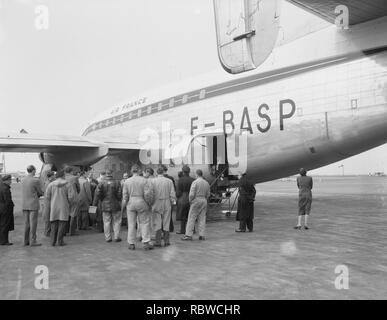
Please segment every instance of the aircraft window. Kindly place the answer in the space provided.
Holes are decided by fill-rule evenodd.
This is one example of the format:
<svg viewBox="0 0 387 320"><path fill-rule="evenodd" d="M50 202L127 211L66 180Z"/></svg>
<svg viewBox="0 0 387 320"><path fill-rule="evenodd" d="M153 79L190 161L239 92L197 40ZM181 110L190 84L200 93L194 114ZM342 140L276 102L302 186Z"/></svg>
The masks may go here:
<svg viewBox="0 0 387 320"><path fill-rule="evenodd" d="M175 102L174 99L175 98L171 98L169 102L169 107L173 107Z"/></svg>
<svg viewBox="0 0 387 320"><path fill-rule="evenodd" d="M152 111L152 106L148 106L147 112L149 115Z"/></svg>
<svg viewBox="0 0 387 320"><path fill-rule="evenodd" d="M187 103L188 99L188 95L184 95L182 98L182 104L183 104Z"/></svg>

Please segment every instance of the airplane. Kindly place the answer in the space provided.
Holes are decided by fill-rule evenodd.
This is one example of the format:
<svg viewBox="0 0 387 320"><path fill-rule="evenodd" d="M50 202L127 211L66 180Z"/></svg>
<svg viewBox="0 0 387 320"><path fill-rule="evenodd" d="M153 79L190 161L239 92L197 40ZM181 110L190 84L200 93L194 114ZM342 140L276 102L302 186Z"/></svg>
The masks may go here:
<svg viewBox="0 0 387 320"><path fill-rule="evenodd" d="M360 1L286 0L306 11L324 19L327 23L322 26L310 26L282 41L275 41L269 37L278 37L279 6L270 5L263 0L255 1L246 0L239 3L241 11L231 18L224 18L219 10L228 7L220 0L214 0L216 27L220 62L226 71L219 80L207 76L141 94L110 108L96 117L85 129L81 136L72 136L29 134L0 134L0 152L38 152L43 163L42 171L69 165L92 168L97 172L112 168L118 177L134 163L157 166L161 162L169 166L169 174L175 177L183 164L189 164L192 170L202 168L205 177L227 178L234 182L240 173L246 172L252 181L258 183L286 177L298 173L299 168L314 169L342 160L386 143L387 139L387 3L383 0ZM344 4L348 11L347 28L337 27L337 7ZM266 12L263 29L268 30L269 39L260 30L260 20L253 17Z"/></svg>

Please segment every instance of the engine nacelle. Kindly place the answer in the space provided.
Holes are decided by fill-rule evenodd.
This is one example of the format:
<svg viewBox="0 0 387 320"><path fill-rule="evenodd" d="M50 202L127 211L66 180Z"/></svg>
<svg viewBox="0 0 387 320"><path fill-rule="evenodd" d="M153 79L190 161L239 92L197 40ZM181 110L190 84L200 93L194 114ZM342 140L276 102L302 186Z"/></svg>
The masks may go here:
<svg viewBox="0 0 387 320"><path fill-rule="evenodd" d="M103 158L107 155L109 150L107 146L99 146L94 148L75 148L69 152L69 150L63 151L54 152L46 153L40 153L39 157L41 161L45 164L50 164L54 165L58 169L59 169L66 165L77 166L88 167L97 162Z"/></svg>

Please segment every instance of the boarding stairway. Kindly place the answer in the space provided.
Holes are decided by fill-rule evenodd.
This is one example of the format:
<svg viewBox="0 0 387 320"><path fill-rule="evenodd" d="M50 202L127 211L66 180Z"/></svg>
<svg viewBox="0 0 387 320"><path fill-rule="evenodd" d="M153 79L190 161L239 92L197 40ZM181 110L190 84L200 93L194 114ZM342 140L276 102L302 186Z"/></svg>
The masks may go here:
<svg viewBox="0 0 387 320"><path fill-rule="evenodd" d="M211 195L209 199L209 216L214 218L214 213L221 211L219 210L225 211L225 216L230 217L235 208L236 212L236 203L238 196L238 176L230 175L228 173L228 166L224 165L216 170L214 180L211 181L210 185L211 191Z"/></svg>

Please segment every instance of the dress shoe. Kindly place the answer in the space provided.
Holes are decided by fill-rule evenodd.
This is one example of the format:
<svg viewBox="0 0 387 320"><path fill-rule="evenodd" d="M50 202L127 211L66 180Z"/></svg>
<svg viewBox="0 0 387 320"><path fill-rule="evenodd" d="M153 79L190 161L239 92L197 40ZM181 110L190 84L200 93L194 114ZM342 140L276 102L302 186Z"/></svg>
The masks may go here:
<svg viewBox="0 0 387 320"><path fill-rule="evenodd" d="M205 237L203 236L199 236L199 240L205 240Z"/></svg>
<svg viewBox="0 0 387 320"><path fill-rule="evenodd" d="M234 231L239 233L242 232L247 232L245 230L237 229Z"/></svg>
<svg viewBox="0 0 387 320"><path fill-rule="evenodd" d="M295 226L294 229L299 230L301 230L301 226Z"/></svg>
<svg viewBox="0 0 387 320"><path fill-rule="evenodd" d="M176 234L184 234L184 232L177 231Z"/></svg>
<svg viewBox="0 0 387 320"><path fill-rule="evenodd" d="M130 250L135 250L135 245L134 244L130 244L128 248Z"/></svg>
<svg viewBox="0 0 387 320"><path fill-rule="evenodd" d="M108 243L112 242L112 239L109 239L105 241Z"/></svg>
<svg viewBox="0 0 387 320"><path fill-rule="evenodd" d="M144 250L153 250L154 249L153 245L152 245L148 242L146 243L144 243Z"/></svg>
<svg viewBox="0 0 387 320"><path fill-rule="evenodd" d="M185 236L180 239L183 240L188 240L192 241L192 237L190 236L185 235Z"/></svg>
<svg viewBox="0 0 387 320"><path fill-rule="evenodd" d="M118 238L113 241L117 242L121 242L123 240L120 238Z"/></svg>
<svg viewBox="0 0 387 320"><path fill-rule="evenodd" d="M308 226L304 226L304 229L307 230L310 228Z"/></svg>
<svg viewBox="0 0 387 320"><path fill-rule="evenodd" d="M9 246L14 244L12 243L8 242L6 243L0 244L4 246Z"/></svg>
<svg viewBox="0 0 387 320"><path fill-rule="evenodd" d="M67 245L67 244L63 242L59 244L59 246L63 246Z"/></svg>
<svg viewBox="0 0 387 320"><path fill-rule="evenodd" d="M29 243L24 243L24 246L29 246L31 244Z"/></svg>

